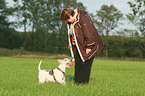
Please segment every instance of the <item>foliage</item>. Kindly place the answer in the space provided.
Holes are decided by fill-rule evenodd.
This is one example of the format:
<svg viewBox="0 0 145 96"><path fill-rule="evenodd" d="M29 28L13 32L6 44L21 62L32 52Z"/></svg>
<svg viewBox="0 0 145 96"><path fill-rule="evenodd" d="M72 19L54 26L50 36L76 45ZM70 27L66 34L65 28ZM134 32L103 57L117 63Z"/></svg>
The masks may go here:
<svg viewBox="0 0 145 96"><path fill-rule="evenodd" d="M134 0L134 2L130 2L129 0L128 4L130 5L130 8L132 11L133 12L126 15L128 20L137 28L138 33L141 32L143 37L144 35L145 37L145 1L143 0Z"/></svg>
<svg viewBox="0 0 145 96"><path fill-rule="evenodd" d="M117 26L118 28L118 22L123 16L123 14L116 8L112 5L108 6L109 5L102 5L101 9L98 11L96 11L96 16L95 14L96 18L95 16L96 20L93 22L96 24L98 32L103 35L104 35L108 36L110 32L116 28Z"/></svg>
<svg viewBox="0 0 145 96"><path fill-rule="evenodd" d="M75 0L22 0L22 5L18 4L19 5L15 6L16 12L19 18L22 20L18 19L18 22L21 22L24 26L24 31L26 35L26 33L27 29L30 25L32 29L31 32L45 28L45 31L51 33L57 33L61 32L58 30L61 29L63 25L62 26L62 22L59 21L59 15L61 10L66 7L74 9L77 8L85 9L85 8L82 3L80 3ZM18 0L14 0L18 3L20 1Z"/></svg>
<svg viewBox="0 0 145 96"><path fill-rule="evenodd" d="M65 73L66 81L66 85L62 85L57 83L54 83L50 82L39 85L38 82L38 64L40 60L42 60L41 69L52 69L57 68L59 64L58 63L56 59L46 59L18 58L10 58L0 57L0 77L1 75L0 82L0 92L1 96L144 96L145 94L145 87L144 89L145 81L144 83L145 77L145 66L144 62L138 61L124 61L102 60L97 60L95 59L93 63L91 73L90 80L89 84L85 85L80 85L78 86L74 84L74 66L71 67L66 69L66 75Z"/></svg>
<svg viewBox="0 0 145 96"><path fill-rule="evenodd" d="M1 44L0 42L0 48L10 48L8 49L20 48L23 44L22 36L24 35L21 35L14 31L16 30L9 28L7 29L0 30L0 40Z"/></svg>
<svg viewBox="0 0 145 96"><path fill-rule="evenodd" d="M16 48L20 48L18 47L22 46L21 37L17 34L16 33L14 29L12 28L10 28L11 22L8 22L8 16L12 15L13 11L12 8L7 8L5 0L0 0L0 48L2 48L2 47L11 49Z"/></svg>
<svg viewBox="0 0 145 96"><path fill-rule="evenodd" d="M106 46L108 46L107 49L108 47L107 53L108 57L135 57L144 58L145 56L144 52L145 52L144 48L145 48L144 42L145 38L139 37L132 37L114 36L101 36L102 39L104 44L104 49L102 53L97 56L106 56ZM26 50L33 51L38 51L50 53L63 54L69 54L69 49L67 47L68 45L67 34L62 34L62 36L59 36L59 34L49 33L43 34L45 33L41 30L42 31L34 34L33 33L34 37L33 38L31 33L27 35L28 37L24 45L24 47ZM44 35L43 38L42 38L36 34L42 34ZM63 37L63 39L61 38L58 37ZM34 41L31 39L34 38ZM60 46L58 45L63 44ZM55 42L57 43L54 43Z"/></svg>
<svg viewBox="0 0 145 96"><path fill-rule="evenodd" d="M102 35L109 36L109 33L115 29L117 26L118 28L118 24L119 20L123 17L123 14L116 8L112 5L108 6L109 5L102 5L101 9L99 11L95 11L97 12L95 16L96 20L94 22L97 27L98 32ZM106 53L106 57L108 57L108 53L109 49L108 50L109 44L108 45L109 41L108 43L108 38L107 36L105 40L106 44L105 49Z"/></svg>
<svg viewBox="0 0 145 96"><path fill-rule="evenodd" d="M24 44L24 49L31 51L37 51L50 53L61 54L68 54L69 52L68 47L67 49L68 44L67 37L67 33L62 32L58 34L56 33L49 33L47 32L43 29L39 30L38 29L35 33L29 32L29 35L28 33L25 41Z"/></svg>
<svg viewBox="0 0 145 96"><path fill-rule="evenodd" d="M78 2L76 1L78 0L22 0L22 4L19 4L19 0L15 0L16 4L17 4L15 7L15 11L17 15L18 19L17 18L18 22L16 25L20 27L23 25L24 27L24 48L28 50L39 51L53 53L67 53L69 52L64 50L66 50L67 43L67 34L66 25L64 22L60 22L59 17L61 10L66 7L74 9L77 8L84 9L85 11L85 8L82 3ZM29 34L27 28L29 28L29 27L31 28L30 32ZM27 31L27 36L26 34Z"/></svg>
<svg viewBox="0 0 145 96"><path fill-rule="evenodd" d="M144 41L145 39L145 38L139 37L141 38L136 37L139 39L137 39L134 37L130 37L114 36L108 36L110 37L106 36L108 37L103 36L102 39L105 47L108 46L108 57L134 57L145 58L145 53L144 55L145 49L144 51L145 45ZM105 55L106 55L106 51L104 48L103 53ZM106 39L107 37L107 41Z"/></svg>
<svg viewBox="0 0 145 96"><path fill-rule="evenodd" d="M8 18L7 17L9 14L8 8L7 8L5 0L0 0L0 30L5 30L3 29L9 28L10 24L8 21Z"/></svg>
<svg viewBox="0 0 145 96"><path fill-rule="evenodd" d="M79 9L86 10L82 3L78 2L77 1L77 0L44 0L22 0L22 4L19 4L19 0L14 0L16 3L14 7L15 8L7 8L5 0L1 0L0 3L0 48L17 49L25 48L24 49L24 50L29 51L36 51L45 53L58 54L68 54L70 53L68 48L67 31L66 25L64 22L60 22L59 20L59 16L60 12L63 8L69 8L73 9L77 8ZM120 31L115 31L115 28L117 28L120 19L122 19L123 14L122 16L121 12L112 5L108 6L109 5L103 5L96 15L91 14L92 19L97 26L98 33L99 32L102 36L103 42L105 46L105 47L102 53L96 56L105 56L105 55L109 57L139 57L144 58L145 56L145 39L141 37L140 36L136 30L132 30L124 29ZM143 23L136 23L139 28L145 28L141 26L143 26L144 22L142 22L144 14L144 3L142 0L138 0L135 4L131 2L129 2L130 5L133 11L132 17L136 19L131 19ZM13 16L17 15L17 23L14 25L18 27L22 26L25 28L24 32L17 32L12 28L10 28L12 23L13 22L8 22L8 16L11 16L9 15ZM116 32L119 36L109 36L112 31ZM26 29L30 26L31 30ZM12 13L15 11L15 14ZM135 11L138 10L140 11ZM128 16L130 19L129 15ZM142 19L140 18L143 17Z"/></svg>
<svg viewBox="0 0 145 96"><path fill-rule="evenodd" d="M14 32L15 34L13 35L5 36L7 38L3 39L5 38L2 39L6 41L2 41L2 43L0 43L2 49L3 48L16 49L16 48L18 49L16 53L17 54L10 54L13 55L25 55L25 51L24 53L23 50L30 51L46 53L55 54L65 54L70 55L69 49L67 48L68 44L67 35L61 34L63 36L58 36L59 34L49 33L45 33L45 32L41 30L40 32L38 31L32 34L32 32L29 32L27 35L25 43L23 44L22 38L24 34L17 34L20 32ZM145 38L141 37L132 37L114 36L101 36L102 39L105 47L106 47L108 43L108 57L117 57L124 58L128 57L145 58L145 53L144 55L145 49L145 42L144 44ZM106 56L106 50L104 49L101 53L97 55L97 57L101 57ZM1 50L0 55L3 56L8 56L9 52L5 53L5 50ZM42 37L38 35L41 35L43 36L43 39ZM2 54L1 53L1 52L4 53L4 55ZM64 38L59 38L59 37L63 37ZM21 50L23 51L19 51L19 49ZM13 36L17 36L18 37L16 37ZM62 46L59 45L62 44ZM13 51L12 52L9 53L13 53ZM2 34L1 36L4 35ZM24 47L21 46L23 45ZM107 41L106 39L107 37ZM43 53L42 55L44 55ZM57 43L54 43L55 42ZM3 47L2 45L3 44ZM31 52L30 53L31 55Z"/></svg>

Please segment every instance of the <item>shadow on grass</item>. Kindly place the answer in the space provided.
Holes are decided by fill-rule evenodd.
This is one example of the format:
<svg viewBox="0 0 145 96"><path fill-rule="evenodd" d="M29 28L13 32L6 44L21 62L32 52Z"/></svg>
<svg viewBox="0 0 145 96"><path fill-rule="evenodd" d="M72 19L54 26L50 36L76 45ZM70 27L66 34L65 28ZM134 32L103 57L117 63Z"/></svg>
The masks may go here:
<svg viewBox="0 0 145 96"><path fill-rule="evenodd" d="M74 81L74 76L69 75L65 75L65 79L68 81Z"/></svg>
<svg viewBox="0 0 145 96"><path fill-rule="evenodd" d="M69 81L74 81L74 76L69 75L65 75L66 80ZM93 81L97 79L90 77L90 80L94 80Z"/></svg>

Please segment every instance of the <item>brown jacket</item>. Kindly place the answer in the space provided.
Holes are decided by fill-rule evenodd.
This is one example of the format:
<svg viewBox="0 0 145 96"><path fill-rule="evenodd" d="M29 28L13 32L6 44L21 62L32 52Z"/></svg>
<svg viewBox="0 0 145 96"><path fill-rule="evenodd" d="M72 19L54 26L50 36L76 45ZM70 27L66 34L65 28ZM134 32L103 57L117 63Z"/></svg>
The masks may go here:
<svg viewBox="0 0 145 96"><path fill-rule="evenodd" d="M104 46L102 41L92 21L85 11L79 10L77 10L78 14L76 22L74 24L74 35L76 42L76 46L80 55L81 58L83 62L84 62L89 59L93 57L99 53L103 48ZM72 42L72 38L70 34L69 33L68 31L69 41L70 49L73 57L74 57L74 53L73 50L74 52L72 45L73 47ZM88 54L86 54L86 48L92 49L90 50L92 51ZM69 27L69 24L68 25Z"/></svg>

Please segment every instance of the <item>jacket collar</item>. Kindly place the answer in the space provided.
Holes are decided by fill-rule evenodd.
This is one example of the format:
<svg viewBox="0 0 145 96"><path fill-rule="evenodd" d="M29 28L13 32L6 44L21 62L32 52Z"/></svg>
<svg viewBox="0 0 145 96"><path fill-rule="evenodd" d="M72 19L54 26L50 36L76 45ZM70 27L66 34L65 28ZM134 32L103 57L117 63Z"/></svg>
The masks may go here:
<svg viewBox="0 0 145 96"><path fill-rule="evenodd" d="M76 18L75 21L75 23L78 19L78 10L76 9L74 10L75 14L74 14Z"/></svg>
<svg viewBox="0 0 145 96"><path fill-rule="evenodd" d="M77 9L74 10L76 18L74 24L75 25L78 21L79 23L80 15L79 10Z"/></svg>

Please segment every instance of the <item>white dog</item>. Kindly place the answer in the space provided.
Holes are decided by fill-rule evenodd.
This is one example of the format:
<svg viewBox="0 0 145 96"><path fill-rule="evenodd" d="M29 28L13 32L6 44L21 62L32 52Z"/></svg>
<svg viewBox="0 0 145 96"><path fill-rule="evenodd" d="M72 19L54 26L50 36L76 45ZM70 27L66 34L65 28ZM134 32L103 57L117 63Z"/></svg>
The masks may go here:
<svg viewBox="0 0 145 96"><path fill-rule="evenodd" d="M40 67L40 66L42 62L41 60L38 67L39 73L39 77L38 75L39 80L39 84L40 82L41 84L45 82L45 81L48 82L48 81L53 82L58 82L62 84L66 84L65 81L65 71L66 67L71 67L73 64L71 59L66 58L63 60L59 60L57 61L61 64L58 66L58 68L52 70L50 69L41 70Z"/></svg>

